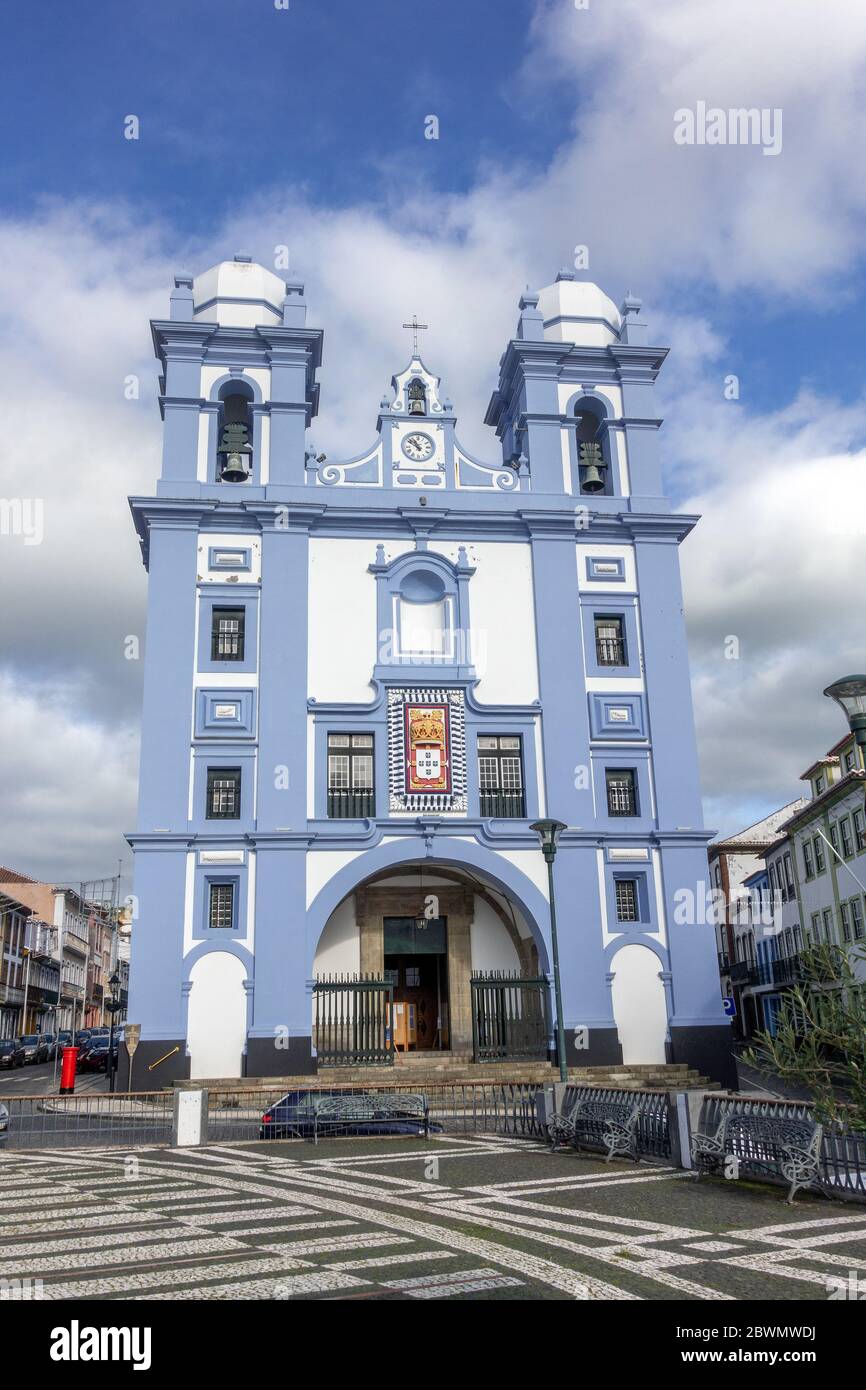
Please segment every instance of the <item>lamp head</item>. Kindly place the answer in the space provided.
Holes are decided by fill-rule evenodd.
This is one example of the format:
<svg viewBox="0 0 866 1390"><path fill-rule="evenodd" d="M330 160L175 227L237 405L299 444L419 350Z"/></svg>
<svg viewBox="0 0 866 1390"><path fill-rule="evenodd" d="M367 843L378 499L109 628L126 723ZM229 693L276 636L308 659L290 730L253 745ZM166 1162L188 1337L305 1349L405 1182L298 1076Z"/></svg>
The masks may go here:
<svg viewBox="0 0 866 1390"><path fill-rule="evenodd" d="M561 833L566 827L565 823L552 819L543 819L533 823L530 828L538 834L541 842L541 848L545 858L548 862L552 862L555 857L558 841Z"/></svg>
<svg viewBox="0 0 866 1390"><path fill-rule="evenodd" d="M852 675L836 681L823 690L824 695L835 700L844 711L850 727L857 737L857 742L866 742L866 675Z"/></svg>

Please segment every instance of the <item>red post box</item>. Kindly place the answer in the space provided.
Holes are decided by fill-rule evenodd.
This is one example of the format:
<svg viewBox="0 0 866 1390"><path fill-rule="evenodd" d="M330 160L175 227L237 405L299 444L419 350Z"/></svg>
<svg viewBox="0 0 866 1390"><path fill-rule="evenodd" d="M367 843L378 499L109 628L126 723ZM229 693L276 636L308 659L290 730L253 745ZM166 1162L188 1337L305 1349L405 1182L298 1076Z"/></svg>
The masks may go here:
<svg viewBox="0 0 866 1390"><path fill-rule="evenodd" d="M80 1049L75 1046L68 1046L63 1048L60 1091L61 1095L74 1093L77 1056Z"/></svg>

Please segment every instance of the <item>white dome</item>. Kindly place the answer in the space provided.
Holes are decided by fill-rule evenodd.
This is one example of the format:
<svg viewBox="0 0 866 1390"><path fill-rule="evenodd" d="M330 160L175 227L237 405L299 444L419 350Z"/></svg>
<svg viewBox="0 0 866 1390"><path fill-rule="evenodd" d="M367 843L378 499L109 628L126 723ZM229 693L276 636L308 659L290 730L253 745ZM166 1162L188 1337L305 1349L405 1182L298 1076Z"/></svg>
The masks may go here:
<svg viewBox="0 0 866 1390"><path fill-rule="evenodd" d="M621 315L611 299L593 282L563 278L540 290L538 306L543 318L545 340L561 342L570 342L582 346L604 346L618 339L622 322Z"/></svg>
<svg viewBox="0 0 866 1390"><path fill-rule="evenodd" d="M273 325L282 323L282 303L286 294L285 281L264 267L244 258L222 262L199 275L193 282L194 318L234 327L253 327L257 325Z"/></svg>

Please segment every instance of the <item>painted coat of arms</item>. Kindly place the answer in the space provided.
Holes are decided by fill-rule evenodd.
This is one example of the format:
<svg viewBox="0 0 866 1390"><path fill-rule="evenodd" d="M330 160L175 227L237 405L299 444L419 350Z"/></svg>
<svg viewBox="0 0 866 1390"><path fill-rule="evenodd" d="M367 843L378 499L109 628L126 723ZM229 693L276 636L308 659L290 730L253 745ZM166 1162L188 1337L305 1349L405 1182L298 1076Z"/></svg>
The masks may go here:
<svg viewBox="0 0 866 1390"><path fill-rule="evenodd" d="M430 792L448 794L451 790L451 774L449 744L449 707L445 704L406 704L404 713L405 723L406 774L405 789L407 794Z"/></svg>

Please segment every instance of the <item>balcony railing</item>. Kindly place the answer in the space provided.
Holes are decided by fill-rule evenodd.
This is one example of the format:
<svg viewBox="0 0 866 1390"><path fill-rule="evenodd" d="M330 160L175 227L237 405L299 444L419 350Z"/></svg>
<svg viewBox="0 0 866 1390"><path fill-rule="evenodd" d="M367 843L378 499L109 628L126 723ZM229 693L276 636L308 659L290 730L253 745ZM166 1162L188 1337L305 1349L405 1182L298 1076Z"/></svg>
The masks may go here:
<svg viewBox="0 0 866 1390"><path fill-rule="evenodd" d="M481 790L480 795L480 813L481 817L500 818L524 818L526 814L524 793L522 789L513 791L491 790Z"/></svg>
<svg viewBox="0 0 866 1390"><path fill-rule="evenodd" d="M622 666L626 665L624 640L620 638L596 638L596 654L598 666Z"/></svg>
<svg viewBox="0 0 866 1390"><path fill-rule="evenodd" d="M375 794L372 789L362 790L341 790L329 789L328 794L328 818L369 818L375 816Z"/></svg>
<svg viewBox="0 0 866 1390"><path fill-rule="evenodd" d="M747 960L735 962L730 965L729 974L732 984L743 986L751 985L757 982L757 971L754 963Z"/></svg>

